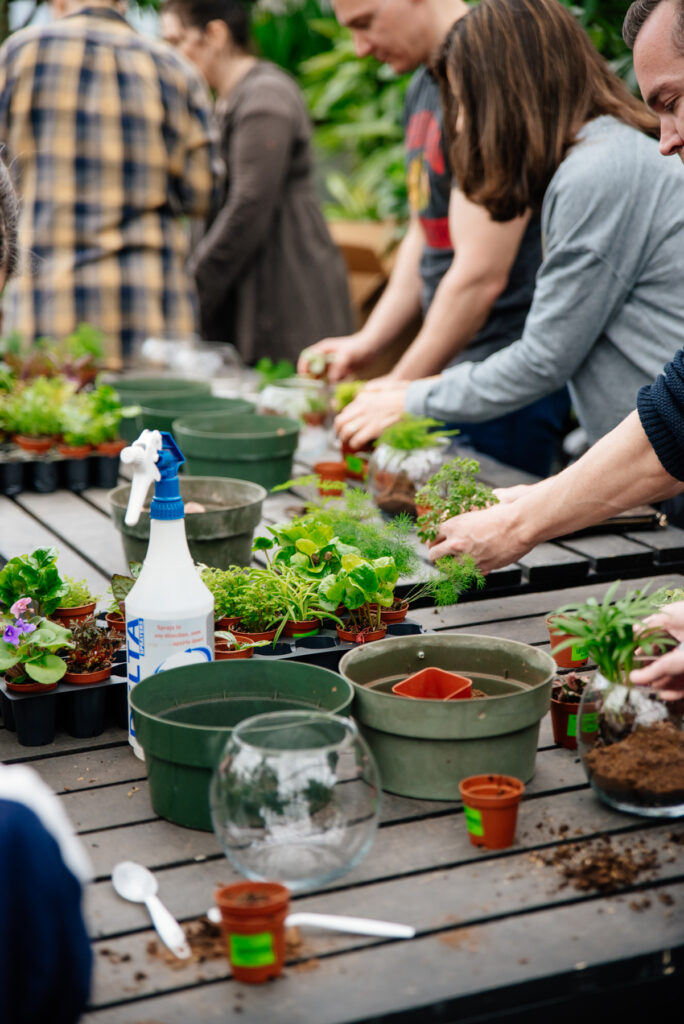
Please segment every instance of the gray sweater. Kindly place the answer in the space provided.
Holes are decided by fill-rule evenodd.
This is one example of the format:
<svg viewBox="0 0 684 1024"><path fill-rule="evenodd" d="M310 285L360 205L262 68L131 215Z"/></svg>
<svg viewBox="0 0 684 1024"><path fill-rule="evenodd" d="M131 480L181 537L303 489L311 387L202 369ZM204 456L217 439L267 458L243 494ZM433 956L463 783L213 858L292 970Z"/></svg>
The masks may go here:
<svg viewBox="0 0 684 1024"><path fill-rule="evenodd" d="M537 276L533 301L520 339L481 362L464 362L443 372L439 378L415 381L409 387L405 406L410 412L449 421L485 421L522 407L568 382L576 414L592 443L619 423L635 406L638 389L653 380L684 343L684 170L679 160L664 160L655 141L609 116L588 123L549 183L542 205L543 260Z"/></svg>

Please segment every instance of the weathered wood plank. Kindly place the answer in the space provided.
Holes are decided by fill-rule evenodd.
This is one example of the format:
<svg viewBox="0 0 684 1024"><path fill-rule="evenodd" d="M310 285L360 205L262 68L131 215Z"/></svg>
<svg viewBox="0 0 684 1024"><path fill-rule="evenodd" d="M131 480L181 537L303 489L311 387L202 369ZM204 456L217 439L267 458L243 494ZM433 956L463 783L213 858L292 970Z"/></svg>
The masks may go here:
<svg viewBox="0 0 684 1024"><path fill-rule="evenodd" d="M123 554L121 542L115 527L109 517L82 500L74 493L59 491L52 494L41 494L26 492L17 497L15 501L42 521L48 523L58 536L62 538L75 549L84 552L104 576L108 578L115 572L125 572L127 567Z"/></svg>
<svg viewBox="0 0 684 1024"><path fill-rule="evenodd" d="M636 541L620 535L601 534L585 536L564 540L562 546L572 552L588 559L597 573L612 573L614 578L621 572L646 571L655 564L653 550Z"/></svg>
<svg viewBox="0 0 684 1024"><path fill-rule="evenodd" d="M562 581L567 586L576 585L584 581L589 571L590 564L588 559L564 548L557 544L542 543L520 559L519 563L522 568L523 576L532 586L546 586L553 583Z"/></svg>
<svg viewBox="0 0 684 1024"><path fill-rule="evenodd" d="M34 747L20 746L15 733L4 728L0 733L0 762L8 763L16 763L20 762L32 764L60 753L81 753L100 750L112 745L118 746L125 740L126 734L124 730L113 726L105 730L100 736L86 739L76 739L64 733L57 733L55 740L52 744Z"/></svg>
<svg viewBox="0 0 684 1024"><path fill-rule="evenodd" d="M32 762L31 766L57 793L96 789L117 783L136 784L146 779L145 764L135 757L130 746L125 740L125 733L120 729L118 736L121 742L119 746L82 752L74 750ZM98 795L94 800L109 799L108 793L104 796ZM29 753L32 748L21 748Z"/></svg>
<svg viewBox="0 0 684 1024"><path fill-rule="evenodd" d="M684 530L668 525L667 528L627 533L624 535L629 539L653 549L656 564L665 564L684 560Z"/></svg>

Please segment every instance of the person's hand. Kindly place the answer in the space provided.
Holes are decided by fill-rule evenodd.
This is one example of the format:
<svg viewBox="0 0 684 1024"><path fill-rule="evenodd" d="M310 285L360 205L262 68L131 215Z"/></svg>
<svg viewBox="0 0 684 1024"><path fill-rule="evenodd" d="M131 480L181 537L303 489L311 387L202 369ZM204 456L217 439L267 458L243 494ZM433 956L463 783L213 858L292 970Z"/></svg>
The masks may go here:
<svg viewBox="0 0 684 1024"><path fill-rule="evenodd" d="M532 485L526 484L522 484L504 488L494 488L493 493L501 504L506 504L518 500L526 495Z"/></svg>
<svg viewBox="0 0 684 1024"><path fill-rule="evenodd" d="M650 629L662 629L680 642L679 646L660 656L643 668L633 670L630 674L630 681L638 685L647 685L662 691L665 698L673 698L680 697L684 691L684 631L684 600L671 604L644 620L643 627Z"/></svg>
<svg viewBox="0 0 684 1024"><path fill-rule="evenodd" d="M332 383L336 383L346 378L355 378L372 357L373 350L358 332L350 336L326 338L310 346L301 353L297 365L297 372L302 375L307 375L308 356L313 353L319 353L334 357L328 364L326 372L327 379Z"/></svg>
<svg viewBox="0 0 684 1024"><path fill-rule="evenodd" d="M515 502L491 505L486 509L463 513L441 522L437 537L429 544L429 557L433 562L442 556L468 554L472 556L484 574L510 564L525 554L530 546L518 536Z"/></svg>
<svg viewBox="0 0 684 1024"><path fill-rule="evenodd" d="M379 436L385 428L400 419L405 410L405 397L408 386L408 382L387 382L380 389L372 389L368 384L354 400L339 413L334 424L338 436L354 448L359 449Z"/></svg>

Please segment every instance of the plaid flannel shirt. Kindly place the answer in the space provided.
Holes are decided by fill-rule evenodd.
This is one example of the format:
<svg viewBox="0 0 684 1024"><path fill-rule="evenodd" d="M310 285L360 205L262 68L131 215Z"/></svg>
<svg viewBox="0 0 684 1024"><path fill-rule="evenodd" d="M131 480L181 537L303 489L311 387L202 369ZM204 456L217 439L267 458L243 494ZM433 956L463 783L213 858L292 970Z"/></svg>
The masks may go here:
<svg viewBox="0 0 684 1024"><path fill-rule="evenodd" d="M219 197L218 160L208 93L196 72L165 44L142 37L111 7L83 9L48 26L19 31L0 48L0 138L21 199L20 244L25 254L25 269L7 285L4 301L5 329L16 329L26 338L67 336L83 320L104 332L110 366L131 353L132 346L146 337L186 337L196 330L196 303L193 285L185 268L189 241L185 217L205 217Z"/></svg>

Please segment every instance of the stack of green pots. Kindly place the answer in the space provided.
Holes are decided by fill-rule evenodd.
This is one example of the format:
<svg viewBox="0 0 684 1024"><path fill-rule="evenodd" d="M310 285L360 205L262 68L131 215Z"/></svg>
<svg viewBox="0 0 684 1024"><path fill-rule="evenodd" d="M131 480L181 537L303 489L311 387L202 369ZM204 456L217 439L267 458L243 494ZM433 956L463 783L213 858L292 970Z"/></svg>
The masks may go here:
<svg viewBox="0 0 684 1024"><path fill-rule="evenodd" d="M139 405L145 407L150 401L154 402L163 397L170 400L184 401L191 396L202 396L206 401L211 393L211 382L184 378L143 376L139 377L118 377L112 376L106 379L116 390L119 395L123 405ZM120 427L120 436L128 441L133 441L138 437L143 427L140 416L130 419L122 419ZM178 409L179 413L183 407L179 405Z"/></svg>

